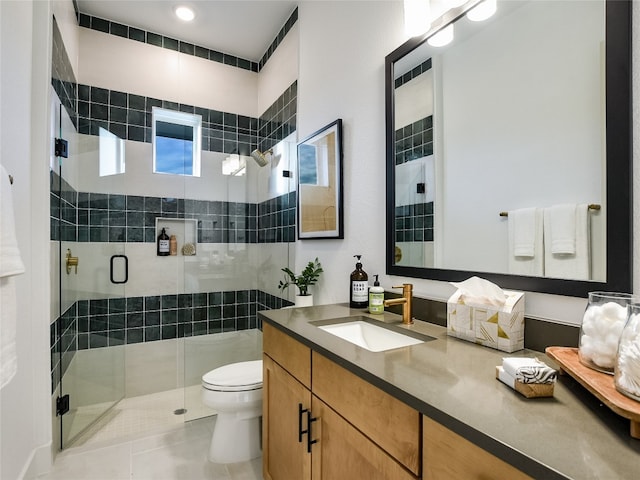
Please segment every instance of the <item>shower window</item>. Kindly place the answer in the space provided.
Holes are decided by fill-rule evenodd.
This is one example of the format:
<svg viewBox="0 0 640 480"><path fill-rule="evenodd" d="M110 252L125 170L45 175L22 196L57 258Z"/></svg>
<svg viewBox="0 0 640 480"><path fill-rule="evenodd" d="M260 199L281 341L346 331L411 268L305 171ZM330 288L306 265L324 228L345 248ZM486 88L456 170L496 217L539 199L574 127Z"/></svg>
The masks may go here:
<svg viewBox="0 0 640 480"><path fill-rule="evenodd" d="M153 118L152 128L153 160L153 173L159 173L200 177L201 144L202 116L186 113L163 109L154 107L152 112Z"/></svg>

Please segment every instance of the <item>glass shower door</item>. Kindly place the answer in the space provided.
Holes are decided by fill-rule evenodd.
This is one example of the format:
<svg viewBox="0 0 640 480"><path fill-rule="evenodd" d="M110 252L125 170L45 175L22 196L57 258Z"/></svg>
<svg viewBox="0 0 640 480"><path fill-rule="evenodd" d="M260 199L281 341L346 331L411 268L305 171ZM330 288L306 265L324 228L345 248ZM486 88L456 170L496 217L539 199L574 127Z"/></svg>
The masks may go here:
<svg viewBox="0 0 640 480"><path fill-rule="evenodd" d="M125 394L125 329L127 321L127 302L125 292L128 269L125 247L126 222L124 217L124 178L117 164L121 159L118 139L107 137L107 141L99 135L86 135L77 133L64 108L60 107L58 136L68 141L68 157L58 156L58 174L60 178L60 209L59 274L61 315L60 344L61 379L60 412L64 411L68 401L68 410L61 418L61 448L82 442L83 433L88 431L100 419L108 419L108 412ZM114 160L113 166L105 166L106 157Z"/></svg>

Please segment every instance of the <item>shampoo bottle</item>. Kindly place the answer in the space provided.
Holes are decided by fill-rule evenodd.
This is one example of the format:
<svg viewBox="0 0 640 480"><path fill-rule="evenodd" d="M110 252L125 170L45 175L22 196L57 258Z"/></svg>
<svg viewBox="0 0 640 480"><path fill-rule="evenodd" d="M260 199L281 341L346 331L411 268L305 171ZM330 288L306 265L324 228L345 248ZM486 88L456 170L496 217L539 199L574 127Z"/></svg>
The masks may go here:
<svg viewBox="0 0 640 480"><path fill-rule="evenodd" d="M356 269L350 274L350 306L353 308L366 308L368 304L368 277L366 273L362 268L362 264L360 261L362 255L353 255L357 258Z"/></svg>
<svg viewBox="0 0 640 480"><path fill-rule="evenodd" d="M166 233L166 229L163 227L161 232L157 239L157 256L168 256L170 253L170 238Z"/></svg>
<svg viewBox="0 0 640 480"><path fill-rule="evenodd" d="M369 312L372 314L384 314L384 288L380 286L378 279L378 275L374 275L375 279L374 286L369 289Z"/></svg>
<svg viewBox="0 0 640 480"><path fill-rule="evenodd" d="M175 235L171 235L170 238L170 255L172 256L176 256L177 254L177 239Z"/></svg>

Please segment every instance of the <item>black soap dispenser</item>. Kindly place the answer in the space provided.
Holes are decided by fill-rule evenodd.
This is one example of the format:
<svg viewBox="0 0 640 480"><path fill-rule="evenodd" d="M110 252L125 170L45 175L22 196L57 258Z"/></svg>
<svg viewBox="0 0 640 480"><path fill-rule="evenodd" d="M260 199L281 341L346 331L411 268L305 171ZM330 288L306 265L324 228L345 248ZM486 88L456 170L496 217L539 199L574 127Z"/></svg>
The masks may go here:
<svg viewBox="0 0 640 480"><path fill-rule="evenodd" d="M163 228L160 234L157 238L157 256L170 256L170 238L167 234L165 228Z"/></svg>
<svg viewBox="0 0 640 480"><path fill-rule="evenodd" d="M353 255L357 258L356 269L350 274L350 307L355 308L367 308L368 304L368 275L362 268L362 264L360 261L362 255Z"/></svg>

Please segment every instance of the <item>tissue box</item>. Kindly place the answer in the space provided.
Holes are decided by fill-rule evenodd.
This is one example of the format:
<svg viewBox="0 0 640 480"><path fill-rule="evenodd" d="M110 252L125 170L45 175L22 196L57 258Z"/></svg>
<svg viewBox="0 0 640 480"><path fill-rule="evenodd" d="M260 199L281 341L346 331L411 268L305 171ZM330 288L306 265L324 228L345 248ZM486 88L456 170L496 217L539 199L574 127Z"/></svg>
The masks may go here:
<svg viewBox="0 0 640 480"><path fill-rule="evenodd" d="M506 302L502 307L469 303L465 303L461 298L461 292L457 291L448 299L447 308L447 333L452 336L510 353L524 348L524 293L505 290Z"/></svg>

